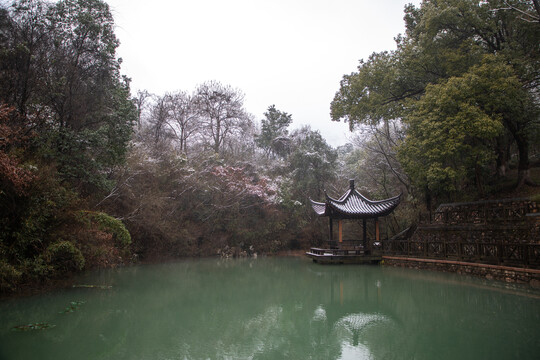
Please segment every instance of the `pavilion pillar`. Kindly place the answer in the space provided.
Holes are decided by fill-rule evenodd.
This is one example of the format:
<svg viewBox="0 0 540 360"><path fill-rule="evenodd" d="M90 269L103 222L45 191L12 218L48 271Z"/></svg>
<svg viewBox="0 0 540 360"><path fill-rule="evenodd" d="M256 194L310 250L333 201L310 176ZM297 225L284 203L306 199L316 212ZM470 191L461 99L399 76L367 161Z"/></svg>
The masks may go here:
<svg viewBox="0 0 540 360"><path fill-rule="evenodd" d="M339 242L341 244L343 240L342 233L343 225L342 220L339 220L338 223Z"/></svg>
<svg viewBox="0 0 540 360"><path fill-rule="evenodd" d="M332 217L329 217L329 234L330 232L329 241L331 241L332 243L333 239L333 221Z"/></svg>
<svg viewBox="0 0 540 360"><path fill-rule="evenodd" d="M367 231L366 224L366 220L364 217L363 222L363 245L364 249L367 249Z"/></svg>
<svg viewBox="0 0 540 360"><path fill-rule="evenodd" d="M380 240L380 236L379 221L377 217L375 220L375 230L376 238L376 242L379 242Z"/></svg>

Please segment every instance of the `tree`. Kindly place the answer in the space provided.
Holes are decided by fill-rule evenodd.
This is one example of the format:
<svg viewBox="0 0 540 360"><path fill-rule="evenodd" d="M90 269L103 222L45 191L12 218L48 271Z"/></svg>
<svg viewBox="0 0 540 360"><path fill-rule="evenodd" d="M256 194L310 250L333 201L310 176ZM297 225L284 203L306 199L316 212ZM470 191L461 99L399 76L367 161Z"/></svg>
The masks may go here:
<svg viewBox="0 0 540 360"><path fill-rule="evenodd" d="M146 109L147 109L147 101L153 96L146 90L138 90L137 92L137 96L133 97L133 101L137 109L137 129L141 129L142 124Z"/></svg>
<svg viewBox="0 0 540 360"><path fill-rule="evenodd" d="M361 60L357 72L344 76L340 83L340 87L331 104L331 116L333 121L345 120L352 131L356 125L376 125L383 121L400 118L404 110L403 101L410 97L421 93L423 84L417 84L408 79L404 79L397 73L400 72L398 53L394 52L372 53L367 61ZM397 83L399 79L404 83Z"/></svg>
<svg viewBox="0 0 540 360"><path fill-rule="evenodd" d="M538 127L538 111L540 105L538 101L538 91L540 83L540 51L537 45L537 40L540 36L540 28L537 23L525 22L522 14L535 14L537 10L533 6L533 2L494 0L481 3L461 0L451 1L431 1L426 3L419 9L409 8L407 32L409 39L409 46L416 46L425 49L438 49L441 54L449 59L441 58L436 59L448 71L443 74L443 78L465 74L471 67L482 63L485 54L495 54L499 61L509 64L526 92L524 103L514 102L517 111L527 115L515 117L504 116L503 124L517 146L519 160L517 185L531 184L529 156L530 136ZM499 155L498 163L504 168L504 159ZM504 154L504 149L498 149L499 154Z"/></svg>
<svg viewBox="0 0 540 360"><path fill-rule="evenodd" d="M536 45L540 34L539 24L522 20L522 12L533 13L532 4L518 1L492 1L476 2L468 0L454 0L448 1L432 0L423 2L419 9L412 5L406 6L406 35L397 37L398 49L393 52L375 53L365 62L361 62L356 73L345 76L331 106L332 119L350 121L352 127L358 124L377 124L395 119L401 119L406 123L418 115L415 103L422 100L431 85L454 83L451 79L467 78L471 71L489 81L490 73L480 71L488 53L495 57L494 62L511 66L511 79L518 79L522 90L513 92L512 109L500 107L496 110L507 132L517 146L519 158L518 186L530 182L528 152L530 137L538 128L538 85L540 70L539 66L540 52ZM505 133L495 132L497 140L490 141L493 147L499 155L497 159L501 169L505 166L505 151L508 147L504 143ZM491 117L496 115L487 110Z"/></svg>
<svg viewBox="0 0 540 360"><path fill-rule="evenodd" d="M223 144L226 138L233 133L241 130L243 123L251 121L249 116L243 107L244 96L239 90L235 89L228 85L224 85L215 81L210 81L199 85L195 92L194 101L197 107L198 113L201 118L201 122L203 129L203 134L208 140L211 147L216 153L220 153Z"/></svg>
<svg viewBox="0 0 540 360"><path fill-rule="evenodd" d="M152 131L154 139L154 143L157 144L166 139L170 139L174 136L168 124L171 119L171 104L169 100L169 96L165 95L166 96L156 96L155 101L150 110L150 116L149 121Z"/></svg>
<svg viewBox="0 0 540 360"><path fill-rule="evenodd" d="M483 195L483 170L495 158L494 141L503 130L504 117L515 117L523 116L516 112L523 107L513 104L523 100L523 90L517 78L512 75L512 68L497 61L490 55L482 65L473 67L469 72L459 77L454 77L435 85L429 85L424 96L415 103L411 116L407 118L409 129L406 140L400 149L401 161L418 186L429 188L436 193L450 193L462 190L467 183L475 184L479 193Z"/></svg>
<svg viewBox="0 0 540 360"><path fill-rule="evenodd" d="M318 131L313 131L309 126L305 126L300 129L296 130L292 133L293 143L293 150L288 159L291 177L295 190L292 192L296 200L304 200L311 196L320 196L326 185L331 183L335 176L336 172L336 167L337 153L331 146L327 144Z"/></svg>
<svg viewBox="0 0 540 360"><path fill-rule="evenodd" d="M52 66L44 70L45 100L54 110L57 122L60 127L65 127L76 130L87 127L92 127L107 109L107 103L112 91L116 88L119 77L120 62L115 58L115 51L119 44L114 33L114 21L108 5L100 0L64 0L53 5L47 15L48 24L47 29L51 38L51 48L48 54L48 60Z"/></svg>
<svg viewBox="0 0 540 360"><path fill-rule="evenodd" d="M342 156L345 162L345 167L349 173L348 178L356 178L359 184L363 184L370 193L375 197L380 198L389 198L401 191L407 194L411 192L410 180L399 162L397 153L398 145L403 141L405 125L400 121L387 121L379 125L372 125L359 127L356 131L356 136L352 138L351 150ZM346 177L341 181L346 181Z"/></svg>
<svg viewBox="0 0 540 360"><path fill-rule="evenodd" d="M155 144L165 141L173 142L175 147L177 147L183 154L187 154L188 139L189 139L200 131L200 122L198 110L193 100L193 97L182 91L176 92L154 97L154 102L150 110L149 123L153 133Z"/></svg>
<svg viewBox="0 0 540 360"><path fill-rule="evenodd" d="M3 50L0 54L0 84L0 98L2 102L12 105L22 116L26 115L28 106L39 93L39 88L42 84L42 69L47 66L47 52L50 47L50 37L48 33L48 24L46 15L49 10L50 4L37 0L22 0L13 3L11 7L0 8L0 43Z"/></svg>
<svg viewBox="0 0 540 360"><path fill-rule="evenodd" d="M118 42L114 34L114 22L107 4L100 0L64 0L51 4L38 0L20 0L1 12L2 20L0 24L4 28L2 42L6 46L1 55L6 58L6 66L0 69L1 89L8 89L12 93L0 91L1 100L16 107L20 114L27 115L39 135L36 141L44 155L57 164L60 176L82 188L108 187L108 176L112 167L123 160L133 125L137 117L136 109L130 99L129 80L119 75L120 63L115 54Z"/></svg>
<svg viewBox="0 0 540 360"><path fill-rule="evenodd" d="M256 140L257 145L263 149L264 149L267 157L271 155L275 156L276 155L283 157L289 152L291 140L288 136L288 129L287 129L292 122L292 115L285 112L280 111L275 108L275 105L271 105L264 114L265 118L261 120L261 131Z"/></svg>
<svg viewBox="0 0 540 360"><path fill-rule="evenodd" d="M180 151L187 155L187 144L190 137L199 131L200 126L198 112L193 100L193 97L182 91L177 92L169 95L168 99L170 102L170 119L168 124L174 133L179 145Z"/></svg>
<svg viewBox="0 0 540 360"><path fill-rule="evenodd" d="M0 204L0 291L4 290L7 278L7 288L13 289L24 281L37 282L95 265L117 264L128 252L125 248L119 249L113 240L119 236L103 227L117 227L121 223L102 214L94 225L80 218L80 210L92 203L99 193L114 184L113 170L124 162L138 110L130 99L129 80L119 74L120 63L115 54L118 43L114 34L114 23L107 4L99 0L64 0L53 3L37 0L18 0L8 7L0 6Z"/></svg>
<svg viewBox="0 0 540 360"><path fill-rule="evenodd" d="M26 133L25 125L29 123L27 120L17 118L15 113L15 121L13 121L13 114L15 110L6 106L0 106L0 202L3 204L2 209L9 213L14 211L20 197L24 195L32 183L35 177L29 168L21 166L20 161L13 153L17 153L14 149L21 147L23 143L28 141L30 137Z"/></svg>

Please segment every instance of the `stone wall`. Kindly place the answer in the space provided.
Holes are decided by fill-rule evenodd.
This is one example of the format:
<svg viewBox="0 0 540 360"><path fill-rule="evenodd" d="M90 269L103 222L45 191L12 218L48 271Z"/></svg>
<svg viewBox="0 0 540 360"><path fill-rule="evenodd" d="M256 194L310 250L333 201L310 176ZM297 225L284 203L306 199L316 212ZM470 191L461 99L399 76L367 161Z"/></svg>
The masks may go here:
<svg viewBox="0 0 540 360"><path fill-rule="evenodd" d="M528 269L486 264L471 263L447 260L425 259L401 257L383 256L383 264L387 266L402 267L450 272L503 281L528 284L536 288L540 288L540 270L536 269Z"/></svg>

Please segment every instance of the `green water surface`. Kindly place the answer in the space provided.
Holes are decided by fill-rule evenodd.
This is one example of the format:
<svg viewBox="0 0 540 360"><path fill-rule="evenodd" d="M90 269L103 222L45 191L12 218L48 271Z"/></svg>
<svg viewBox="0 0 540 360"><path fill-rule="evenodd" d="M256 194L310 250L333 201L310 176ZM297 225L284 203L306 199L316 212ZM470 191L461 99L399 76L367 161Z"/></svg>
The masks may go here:
<svg viewBox="0 0 540 360"><path fill-rule="evenodd" d="M374 266L320 266L302 258L263 258L247 260L223 260L215 259L189 260L161 265L145 265L87 274L77 280L80 285L107 285L103 288L70 288L39 296L0 301L0 359L258 359L540 359L540 292L523 287L451 274ZM51 327L40 330L12 329L17 325L45 323Z"/></svg>

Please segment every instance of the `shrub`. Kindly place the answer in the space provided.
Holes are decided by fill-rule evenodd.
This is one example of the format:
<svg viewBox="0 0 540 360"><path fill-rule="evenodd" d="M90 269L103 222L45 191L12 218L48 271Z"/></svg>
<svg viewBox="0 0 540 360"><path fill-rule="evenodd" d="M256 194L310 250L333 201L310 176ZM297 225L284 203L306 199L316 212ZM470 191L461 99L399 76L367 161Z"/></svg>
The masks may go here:
<svg viewBox="0 0 540 360"><path fill-rule="evenodd" d="M19 282L21 277L21 272L14 267L3 260L0 260L0 293L11 291L15 290L15 289Z"/></svg>
<svg viewBox="0 0 540 360"><path fill-rule="evenodd" d="M47 263L53 266L54 270L59 274L66 273L73 271L79 271L83 269L85 264L85 260L80 250L72 243L68 241L60 241L50 245L45 252L45 258Z"/></svg>
<svg viewBox="0 0 540 360"><path fill-rule="evenodd" d="M90 227L94 224L98 225L99 230L103 231L112 235L116 246L119 247L125 247L131 244L131 237L129 232L126 228L122 221L115 218L107 214L102 212L98 212L86 211L83 210L79 212L81 221Z"/></svg>
<svg viewBox="0 0 540 360"><path fill-rule="evenodd" d="M34 280L41 281L50 277L55 274L55 269L53 265L48 263L44 257L45 253L32 259L25 259L21 268L21 269L25 276L30 280Z"/></svg>

